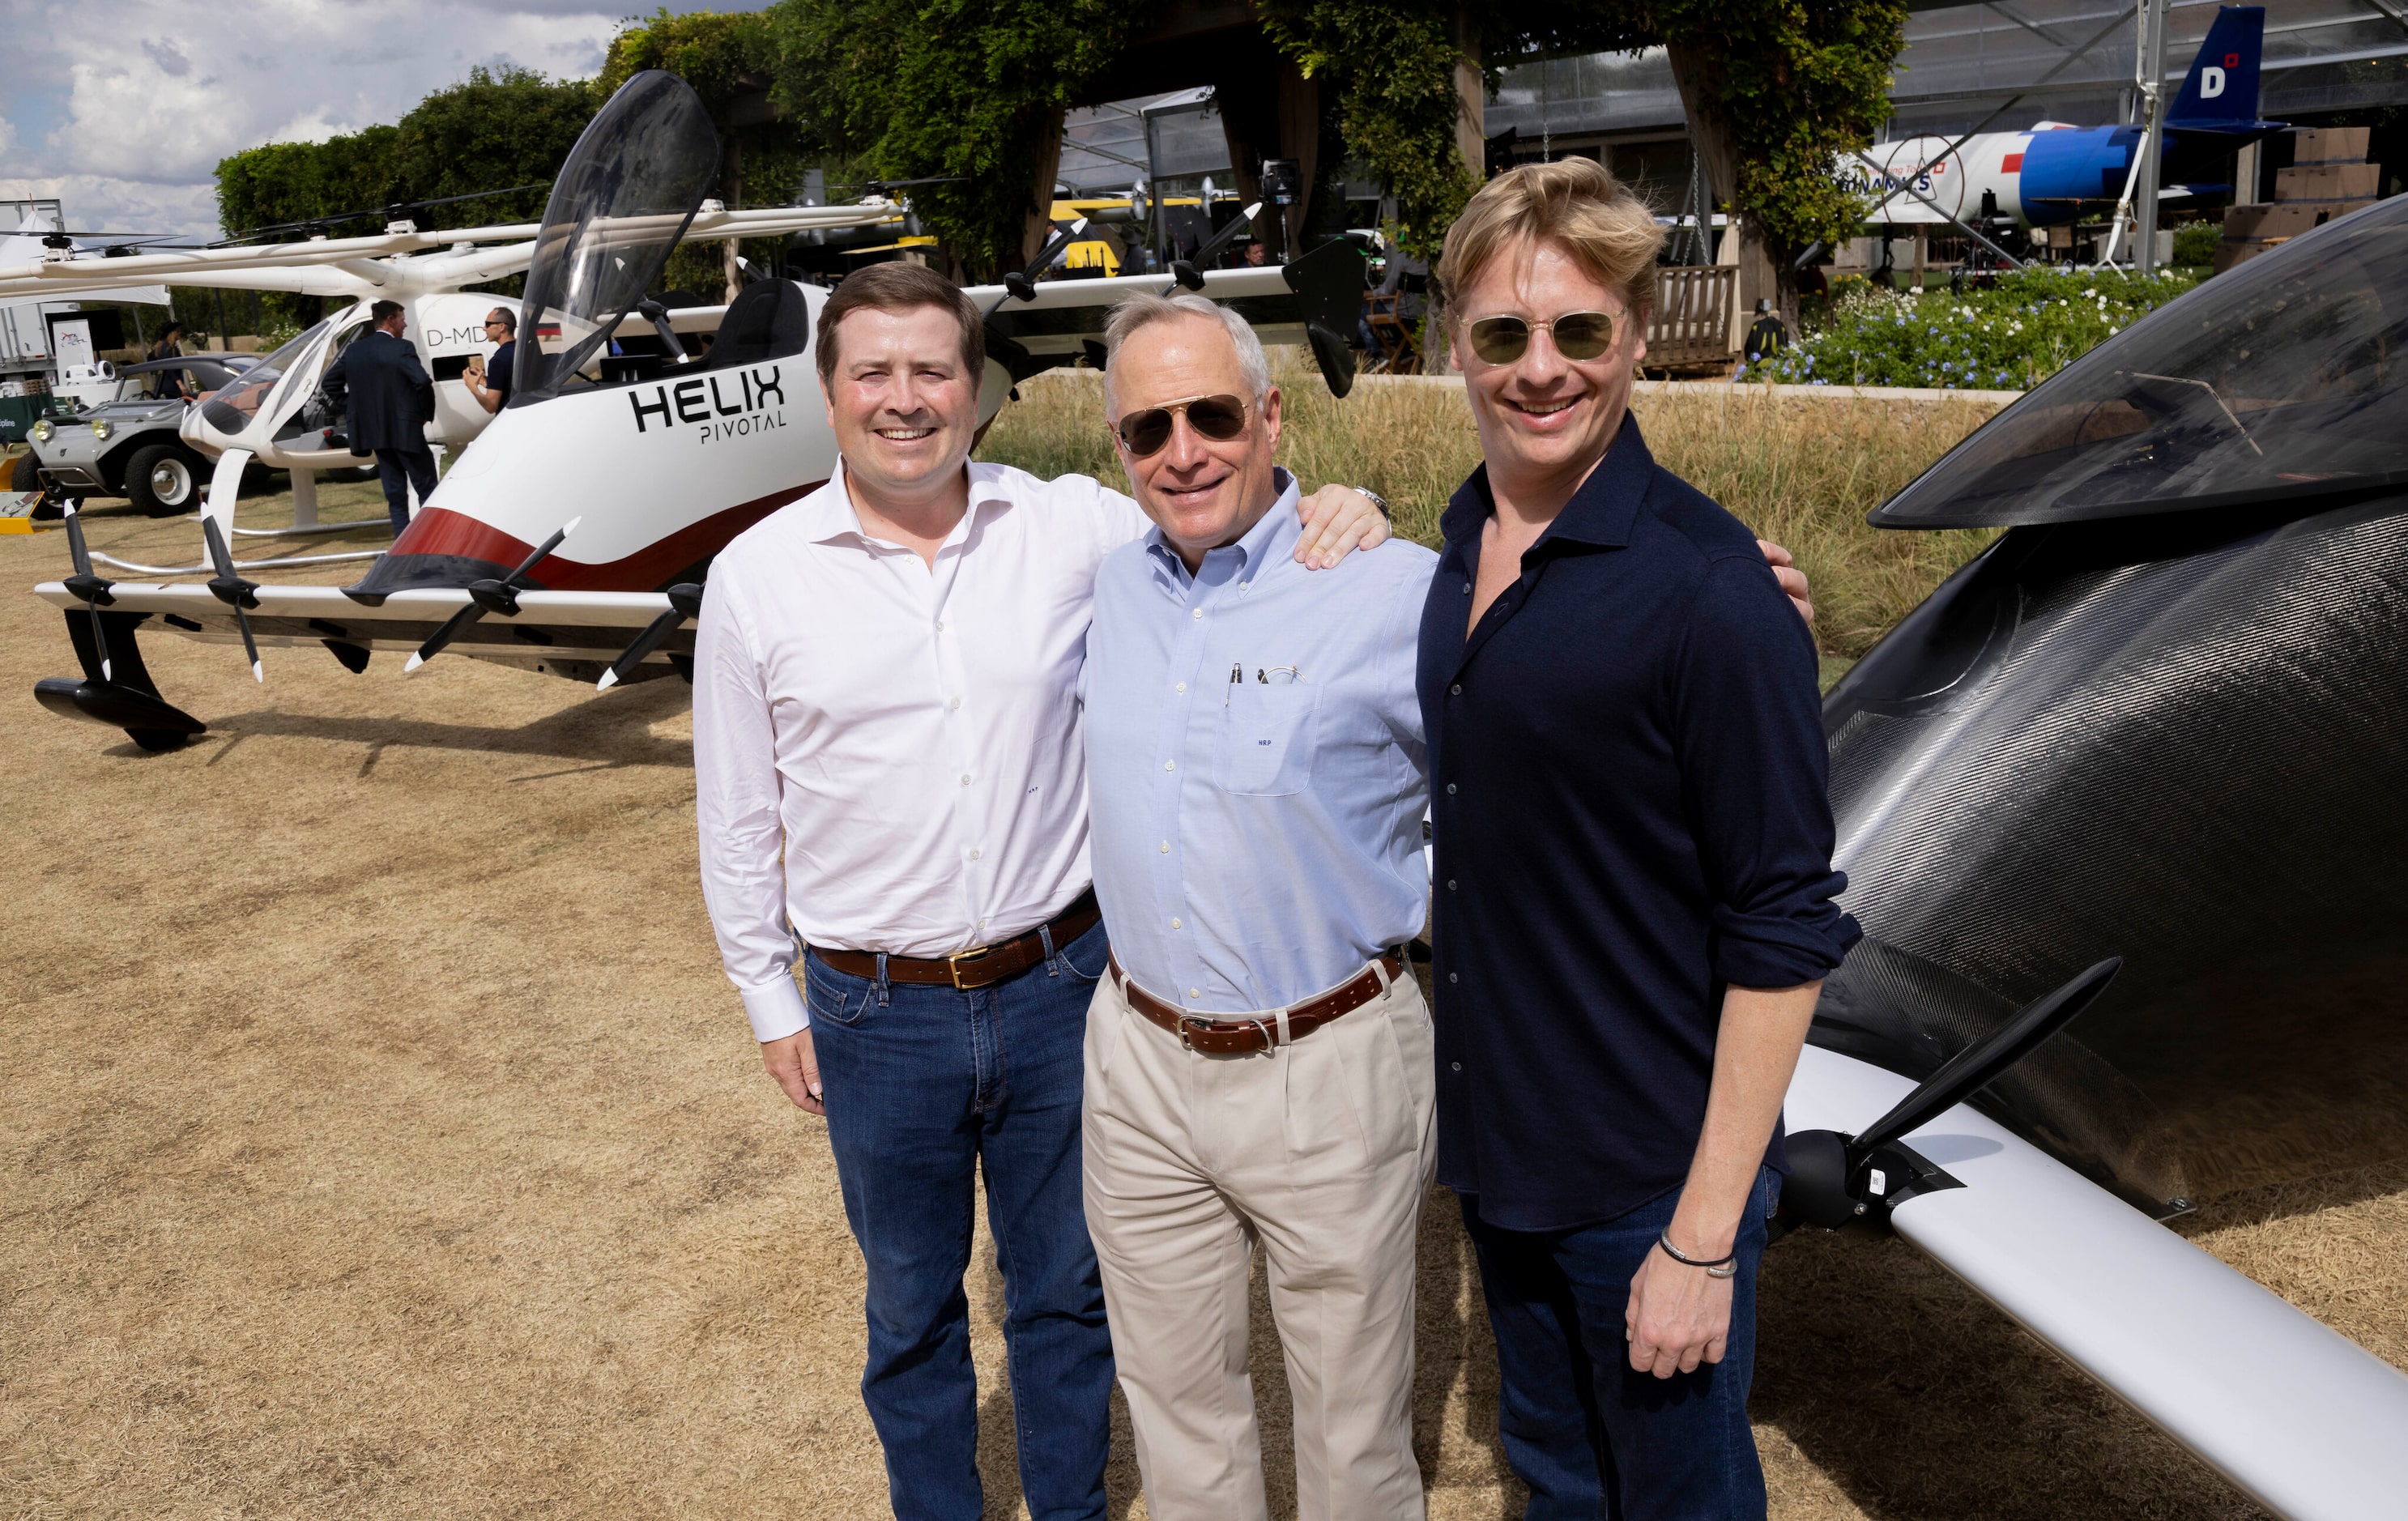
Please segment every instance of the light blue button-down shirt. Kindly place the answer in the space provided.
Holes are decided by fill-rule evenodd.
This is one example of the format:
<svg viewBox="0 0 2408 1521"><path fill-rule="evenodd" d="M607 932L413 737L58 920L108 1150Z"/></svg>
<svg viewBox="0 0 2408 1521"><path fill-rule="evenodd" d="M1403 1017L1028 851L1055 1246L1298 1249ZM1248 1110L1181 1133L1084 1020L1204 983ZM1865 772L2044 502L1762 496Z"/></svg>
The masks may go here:
<svg viewBox="0 0 2408 1521"><path fill-rule="evenodd" d="M1093 874L1109 934L1122 966L1142 988L1199 1014L1244 1013L1290 1005L1343 983L1377 953L1415 937L1424 926L1426 878L1421 849L1426 796L1425 743L1414 682L1417 630L1436 555L1397 538L1320 572L1296 563L1297 488L1282 470L1280 501L1237 543L1209 552L1193 577L1158 530L1110 554L1098 572L1083 678Z"/></svg>

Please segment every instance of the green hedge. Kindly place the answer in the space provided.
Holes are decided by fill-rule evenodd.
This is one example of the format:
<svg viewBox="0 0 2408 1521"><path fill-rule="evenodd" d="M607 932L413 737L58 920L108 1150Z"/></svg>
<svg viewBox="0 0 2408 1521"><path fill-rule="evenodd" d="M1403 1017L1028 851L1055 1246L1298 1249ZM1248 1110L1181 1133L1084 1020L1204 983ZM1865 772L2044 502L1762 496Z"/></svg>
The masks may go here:
<svg viewBox="0 0 2408 1521"><path fill-rule="evenodd" d="M2192 288L2196 278L2179 269L2143 277L2121 270L2062 266L2031 266L2000 276L1994 287L1956 293L1935 289L1917 298L1853 278L1841 281L1828 316L1816 332L1751 369L1748 378L1784 383L1924 387L1942 389L2028 389L2135 320Z"/></svg>

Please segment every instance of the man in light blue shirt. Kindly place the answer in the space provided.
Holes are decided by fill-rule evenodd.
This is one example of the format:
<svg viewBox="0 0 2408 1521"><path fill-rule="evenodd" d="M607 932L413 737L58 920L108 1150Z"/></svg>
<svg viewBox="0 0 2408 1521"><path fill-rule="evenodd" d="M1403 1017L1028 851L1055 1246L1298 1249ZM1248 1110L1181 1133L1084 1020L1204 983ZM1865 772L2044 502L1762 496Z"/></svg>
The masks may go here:
<svg viewBox="0 0 2408 1521"><path fill-rule="evenodd" d="M1411 1443L1415 1233L1434 1159L1432 1035L1426 1007L1401 951L1426 920L1424 740L1413 682L1416 632L1436 556L1396 539L1316 575L1293 563L1295 483L1273 466L1281 401L1251 328L1205 299L1183 296L1126 301L1109 327L1108 410L1135 495L1157 527L1100 567L1083 678L1092 865L1114 958L1090 1009L1083 1109L1084 1198L1150 1509L1156 1521L1255 1521L1267 1514L1246 1356L1249 1256L1262 1245L1293 1398L1301 1518L1422 1516L1422 1487Z"/></svg>

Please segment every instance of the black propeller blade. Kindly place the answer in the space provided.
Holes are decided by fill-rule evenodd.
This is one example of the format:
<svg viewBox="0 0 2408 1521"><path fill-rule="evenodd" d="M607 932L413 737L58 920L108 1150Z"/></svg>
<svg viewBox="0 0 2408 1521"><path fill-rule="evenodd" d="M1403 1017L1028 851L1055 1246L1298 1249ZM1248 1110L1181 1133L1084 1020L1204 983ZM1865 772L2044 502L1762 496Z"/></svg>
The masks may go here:
<svg viewBox="0 0 2408 1521"><path fill-rule="evenodd" d="M219 573L207 583L212 594L234 609L254 682L264 683L264 669L245 609L258 607L257 584L236 575L228 548L214 518L203 517L205 538L211 561Z"/></svg>
<svg viewBox="0 0 2408 1521"><path fill-rule="evenodd" d="M672 606L651 623L636 638L597 682L597 691L605 691L625 679L686 620L698 618L704 588L696 583L681 583L668 588L666 595Z"/></svg>
<svg viewBox="0 0 2408 1521"><path fill-rule="evenodd" d="M1258 201L1244 208L1239 215L1198 248L1190 259L1177 260L1173 262L1174 281L1160 294L1167 295L1182 287L1199 293L1206 288L1200 270L1220 255L1262 209L1262 203Z"/></svg>
<svg viewBox="0 0 2408 1521"><path fill-rule="evenodd" d="M515 616L519 610L518 592L527 588L531 569L554 551L581 522L581 515L552 534L504 579L474 581L466 589L471 600L445 622L410 657L405 667L405 674L417 670L455 639L457 635L490 611L505 616Z"/></svg>
<svg viewBox="0 0 2408 1521"><path fill-rule="evenodd" d="M2093 1003L2124 965L2121 957L2110 957L2089 968L2052 992L2022 1009L2003 1026L1952 1058L1872 1125L1853 1138L1829 1130L1794 1131L1785 1141L1792 1170L1783 1194L1782 1215L1834 1229L1856 1222L1885 1220L1888 1209L1920 1194L1964 1185L1902 1142L1902 1138L1956 1105L1976 1096Z"/></svg>
<svg viewBox="0 0 2408 1521"><path fill-rule="evenodd" d="M1895 1141L1953 1106L1976 1095L2094 1002L2120 970L2124 958L2115 955L2094 965L2051 993L2030 1004L1992 1035L1961 1052L1852 1141L1851 1153L1868 1153Z"/></svg>
<svg viewBox="0 0 2408 1521"><path fill-rule="evenodd" d="M105 682L113 679L99 608L114 603L111 581L94 574L79 520L79 501L69 501L64 505L64 521L75 573L62 584L85 603L91 617L93 636Z"/></svg>
<svg viewBox="0 0 2408 1521"><path fill-rule="evenodd" d="M1034 300L1036 295L1035 282L1050 265L1054 257L1082 233L1087 224L1087 219L1082 216L1074 220L1067 229L1057 227L1034 259L1022 270L1008 272L1002 279L1008 294L997 300L985 315L992 316L1009 299Z"/></svg>

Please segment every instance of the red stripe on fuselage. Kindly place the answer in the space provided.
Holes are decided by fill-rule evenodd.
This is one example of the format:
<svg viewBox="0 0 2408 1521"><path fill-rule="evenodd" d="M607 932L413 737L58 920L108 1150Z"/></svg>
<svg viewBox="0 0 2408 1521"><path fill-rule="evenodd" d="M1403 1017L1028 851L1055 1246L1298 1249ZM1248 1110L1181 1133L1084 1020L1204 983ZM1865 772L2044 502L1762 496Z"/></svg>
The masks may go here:
<svg viewBox="0 0 2408 1521"><path fill-rule="evenodd" d="M651 592L662 589L670 578L716 552L751 525L825 483L816 481L784 490L723 510L683 527L622 559L602 563L579 562L556 552L537 563L529 576L544 588L552 590ZM396 555L431 554L460 556L514 567L536 547L465 514L443 509L422 509L389 552Z"/></svg>

